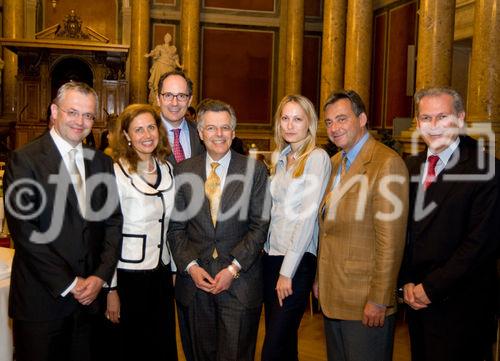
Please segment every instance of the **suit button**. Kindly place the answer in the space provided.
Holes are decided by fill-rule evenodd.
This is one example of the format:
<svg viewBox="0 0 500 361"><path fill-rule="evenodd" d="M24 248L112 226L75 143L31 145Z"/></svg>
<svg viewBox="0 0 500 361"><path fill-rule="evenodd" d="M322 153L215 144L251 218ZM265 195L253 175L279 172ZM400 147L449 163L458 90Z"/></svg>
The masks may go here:
<svg viewBox="0 0 500 361"><path fill-rule="evenodd" d="M158 244L158 248L161 248L161 244L162 243Z"/></svg>

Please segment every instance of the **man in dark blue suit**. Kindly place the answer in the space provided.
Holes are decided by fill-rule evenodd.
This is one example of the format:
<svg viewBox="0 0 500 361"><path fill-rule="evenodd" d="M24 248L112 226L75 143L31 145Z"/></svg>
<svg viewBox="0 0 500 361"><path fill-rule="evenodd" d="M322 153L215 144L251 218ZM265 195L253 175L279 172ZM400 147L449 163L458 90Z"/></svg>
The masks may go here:
<svg viewBox="0 0 500 361"><path fill-rule="evenodd" d="M496 302L496 258L498 254L500 215L499 163L494 157L494 151L488 154L470 137L460 135L465 126L464 119L465 115L463 101L455 90L448 88L431 88L418 91L415 95L415 102L417 125L427 146L425 151L414 157L408 158L407 163L412 181L410 189L410 213L406 255L401 274L404 286L404 300L410 307L408 314L412 356L413 361L466 361L485 360L491 349L495 327L494 313Z"/></svg>
<svg viewBox="0 0 500 361"><path fill-rule="evenodd" d="M54 125L51 130L27 145L13 152L4 175L6 211L7 219L16 250L13 262L9 306L9 313L13 320L14 344L18 361L91 360L90 339L91 325L97 309L95 300L104 283L111 279L116 265L121 234L122 218L119 206L111 159L99 152L82 147L82 141L91 131L97 109L97 94L86 84L71 82L63 85L59 90L51 108L54 119Z"/></svg>

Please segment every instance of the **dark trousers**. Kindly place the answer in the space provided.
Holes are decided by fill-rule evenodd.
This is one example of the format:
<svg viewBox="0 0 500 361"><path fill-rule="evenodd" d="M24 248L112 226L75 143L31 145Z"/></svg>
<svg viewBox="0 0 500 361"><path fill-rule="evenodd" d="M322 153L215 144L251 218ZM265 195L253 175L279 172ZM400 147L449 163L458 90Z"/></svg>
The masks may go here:
<svg viewBox="0 0 500 361"><path fill-rule="evenodd" d="M56 320L40 322L13 320L13 332L16 361L91 361L91 344L90 340L92 323L96 315L91 315L87 313L83 306L79 306L75 312L64 318ZM33 302L37 302L34 298Z"/></svg>
<svg viewBox="0 0 500 361"><path fill-rule="evenodd" d="M233 295L228 290L215 295L198 289L191 304L187 306L178 304L179 319L183 321L179 325L183 341L184 352L194 361L254 361L255 350L261 306L254 308L247 308ZM218 268L217 261L213 261L207 267L207 271L214 276Z"/></svg>
<svg viewBox="0 0 500 361"><path fill-rule="evenodd" d="M450 302L446 304L431 304L428 308L417 311L409 309L408 314L407 312L411 346L412 361L481 361L491 359L491 351L495 336L496 328L496 323L493 312L488 312L488 308L481 308L469 303L460 306Z"/></svg>
<svg viewBox="0 0 500 361"><path fill-rule="evenodd" d="M279 273L284 257L282 256L272 256L266 255L264 258L264 290L265 318L266 332L261 357L262 361L279 361L277 360L289 361L298 360L298 329L307 304L316 271L316 256L310 253L305 253L292 280L292 286L293 294L287 297L283 302L283 306L279 306L276 290L276 284L279 277Z"/></svg>
<svg viewBox="0 0 500 361"><path fill-rule="evenodd" d="M120 347L121 351L121 360L176 361L177 357L175 326L175 318L174 297L171 271L169 266L161 266L154 270L146 271L128 271L118 269L118 291L121 304L120 317L120 324L122 339Z"/></svg>

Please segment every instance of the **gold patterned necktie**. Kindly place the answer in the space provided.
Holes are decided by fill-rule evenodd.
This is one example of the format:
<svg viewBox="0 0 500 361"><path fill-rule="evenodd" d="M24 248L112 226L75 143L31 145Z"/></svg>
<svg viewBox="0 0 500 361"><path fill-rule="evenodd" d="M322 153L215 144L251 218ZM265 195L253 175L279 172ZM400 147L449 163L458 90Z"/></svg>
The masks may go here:
<svg viewBox="0 0 500 361"><path fill-rule="evenodd" d="M344 155L342 159L341 166L341 170L339 182L343 179L347 171L347 163L348 159L346 155Z"/></svg>
<svg viewBox="0 0 500 361"><path fill-rule="evenodd" d="M211 162L211 171L206 180L205 185L205 193L209 201L210 205L211 220L215 228L217 220L217 215L219 207L221 196L221 178L217 175L216 170L220 165L220 164L216 162ZM215 260L218 256L218 253L215 247L212 256Z"/></svg>
<svg viewBox="0 0 500 361"><path fill-rule="evenodd" d="M74 187L78 202L80 210L83 216L85 213L85 192L83 180L82 176L78 168L76 161L76 154L78 150L74 148L69 151L68 156L68 169L71 179L72 183Z"/></svg>

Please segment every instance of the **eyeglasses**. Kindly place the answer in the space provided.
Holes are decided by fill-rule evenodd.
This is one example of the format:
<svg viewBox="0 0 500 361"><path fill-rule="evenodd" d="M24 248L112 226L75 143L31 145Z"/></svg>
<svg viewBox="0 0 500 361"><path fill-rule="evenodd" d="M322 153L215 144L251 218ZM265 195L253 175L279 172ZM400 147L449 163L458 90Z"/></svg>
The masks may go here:
<svg viewBox="0 0 500 361"><path fill-rule="evenodd" d="M191 95L183 93L174 94L169 92L164 92L166 93L160 93L160 94L164 101L169 101L169 102L173 101L174 97L179 102L183 102L181 103L187 102Z"/></svg>
<svg viewBox="0 0 500 361"><path fill-rule="evenodd" d="M94 114L90 113L85 113L81 114L79 111L72 109L66 110L62 108L58 105L56 104L57 107L68 116L71 120L75 120L80 118L81 116L84 120L89 121L95 121L96 117Z"/></svg>
<svg viewBox="0 0 500 361"><path fill-rule="evenodd" d="M224 125L220 127L219 127L212 125L207 125L209 126L205 126L204 129L207 132L212 133L216 133L219 128L222 132L232 132L233 130L233 128L229 125Z"/></svg>

